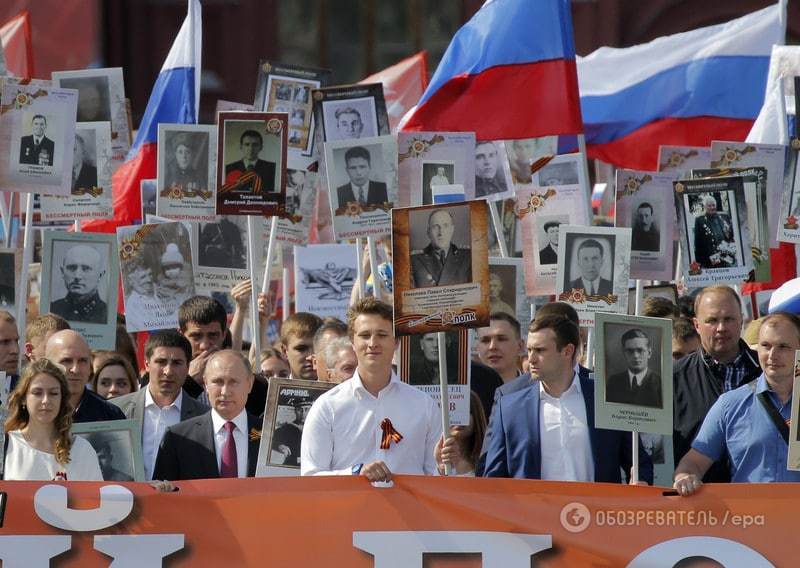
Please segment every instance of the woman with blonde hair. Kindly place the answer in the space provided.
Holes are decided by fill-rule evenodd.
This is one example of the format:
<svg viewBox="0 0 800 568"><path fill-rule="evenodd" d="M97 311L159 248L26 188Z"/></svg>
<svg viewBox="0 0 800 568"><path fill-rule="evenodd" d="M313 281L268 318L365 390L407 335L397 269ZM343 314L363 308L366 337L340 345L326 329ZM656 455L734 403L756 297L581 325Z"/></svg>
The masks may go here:
<svg viewBox="0 0 800 568"><path fill-rule="evenodd" d="M102 481L103 479L96 453L88 441L71 435L72 417L67 380L61 368L46 359L37 359L25 368L14 391L10 395L8 403L8 416L5 422L7 437L4 480L69 480Z"/></svg>

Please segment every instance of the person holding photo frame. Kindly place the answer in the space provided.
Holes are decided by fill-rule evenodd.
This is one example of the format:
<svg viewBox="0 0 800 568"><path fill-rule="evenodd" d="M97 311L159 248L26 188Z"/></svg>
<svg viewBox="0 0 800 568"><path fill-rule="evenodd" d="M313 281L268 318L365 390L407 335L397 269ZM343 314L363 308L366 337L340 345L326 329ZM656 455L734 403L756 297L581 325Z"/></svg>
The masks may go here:
<svg viewBox="0 0 800 568"><path fill-rule="evenodd" d="M4 426L9 440L5 455L5 466L3 478L7 480L50 481L104 481L96 452L88 442L82 438L71 434L72 420L72 410L66 376L58 366L46 359L38 359L26 367L8 401L8 416Z"/></svg>

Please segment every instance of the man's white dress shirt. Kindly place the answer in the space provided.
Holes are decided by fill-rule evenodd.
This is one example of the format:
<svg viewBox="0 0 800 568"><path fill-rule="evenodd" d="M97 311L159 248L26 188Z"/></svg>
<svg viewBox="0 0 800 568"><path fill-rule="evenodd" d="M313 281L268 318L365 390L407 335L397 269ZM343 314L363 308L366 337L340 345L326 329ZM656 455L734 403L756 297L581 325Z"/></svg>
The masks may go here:
<svg viewBox="0 0 800 568"><path fill-rule="evenodd" d="M157 405L151 396L150 389L146 386L144 416L142 428L142 443L145 474L147 480L152 480L153 471L160 443L167 428L181 422L181 409L183 393L181 388L173 403L162 408Z"/></svg>
<svg viewBox="0 0 800 568"><path fill-rule="evenodd" d="M230 421L234 423L233 437L236 446L237 464L237 477L242 478L247 477L249 438L247 414L246 410L242 410L242 412ZM223 448L228 438L228 433L225 427L227 420L222 417L212 408L211 413L214 436L216 458L218 469L221 473L221 464Z"/></svg>

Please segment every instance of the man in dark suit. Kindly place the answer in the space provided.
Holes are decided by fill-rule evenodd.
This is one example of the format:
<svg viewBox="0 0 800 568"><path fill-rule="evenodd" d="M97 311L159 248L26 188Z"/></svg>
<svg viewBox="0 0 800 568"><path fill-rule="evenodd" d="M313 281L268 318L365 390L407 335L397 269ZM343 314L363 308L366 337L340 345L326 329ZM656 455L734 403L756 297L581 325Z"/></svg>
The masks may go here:
<svg viewBox="0 0 800 568"><path fill-rule="evenodd" d="M88 190L98 186L98 181L97 168L88 163L85 142L80 134L76 133L75 140L71 190L74 195L77 190Z"/></svg>
<svg viewBox="0 0 800 568"><path fill-rule="evenodd" d="M33 116L32 121L32 134L21 138L19 163L23 164L44 165L49 166L53 166L54 149L54 141L46 137L45 133L47 125L47 121L45 116L38 114Z"/></svg>
<svg viewBox="0 0 800 568"><path fill-rule="evenodd" d="M156 460L153 479L174 481L179 480L238 477L254 477L260 441L250 433L261 427L261 421L246 411L245 406L255 378L249 363L241 353L231 350L222 350L213 354L207 363L204 376L207 393L212 406L211 411L168 428L163 437Z"/></svg>
<svg viewBox="0 0 800 568"><path fill-rule="evenodd" d="M582 276L569 282L569 289L583 289L587 295L599 295L603 296L613 293L612 281L601 278L600 273L604 263L604 253L602 244L597 240L589 238L583 241L579 246L577 252L577 264Z"/></svg>
<svg viewBox="0 0 800 568"><path fill-rule="evenodd" d="M648 202L641 202L637 208L633 216L632 231L632 250L651 252L658 252L660 248L660 233L654 222L653 213L653 206Z"/></svg>
<svg viewBox="0 0 800 568"><path fill-rule="evenodd" d="M388 202L387 187L385 183L370 180L371 166L371 159L369 151L365 148L360 146L355 146L347 150L345 154L346 171L350 182L337 188L338 208L345 207L348 203L357 202L362 205L379 205Z"/></svg>
<svg viewBox="0 0 800 568"><path fill-rule="evenodd" d="M539 263L542 265L548 265L557 264L558 258L558 245L560 221L549 221L544 224L544 230L548 237L548 244L539 251Z"/></svg>
<svg viewBox="0 0 800 568"><path fill-rule="evenodd" d="M236 182L241 177L250 172L255 172L260 179L260 183L249 185L251 193L269 193L275 191L275 180L276 166L274 162L260 159L259 155L263 147L263 136L255 130L247 130L240 136L240 147L243 158L235 162L226 165L225 171L226 175L225 180L226 185Z"/></svg>
<svg viewBox="0 0 800 568"><path fill-rule="evenodd" d="M453 218L447 209L434 209L428 219L428 228L427 232L430 242L422 251L414 251L411 255L411 261L412 283L414 288L463 284L470 282L472 278L471 253L471 248L460 248L451 242L454 231Z"/></svg>
<svg viewBox="0 0 800 568"><path fill-rule="evenodd" d="M626 432L594 428L594 383L588 379L581 379L575 369L576 356L581 343L578 325L565 316L553 314L535 319L530 328L528 347L531 374L538 376L539 381L519 391L502 397L491 416L492 430L488 443L484 476L570 481L622 483L622 470L630 481L632 461L630 438ZM640 444L639 453L640 464L638 479L652 484L653 473L651 460Z"/></svg>
<svg viewBox="0 0 800 568"><path fill-rule="evenodd" d="M720 250L721 246L726 245L730 248L734 244L734 236L733 227L729 216L718 213L716 199L712 196L706 196L703 200L705 214L695 219L694 230L694 238L695 258L702 268L712 268L731 267L736 265L736 259L735 254L725 252Z"/></svg>
<svg viewBox="0 0 800 568"><path fill-rule="evenodd" d="M661 376L648 368L648 362L652 355L652 350L649 337L640 329L635 328L627 331L621 337L622 350L627 366L627 371L609 376L606 386L606 401L616 403L629 404L659 408L663 407Z"/></svg>

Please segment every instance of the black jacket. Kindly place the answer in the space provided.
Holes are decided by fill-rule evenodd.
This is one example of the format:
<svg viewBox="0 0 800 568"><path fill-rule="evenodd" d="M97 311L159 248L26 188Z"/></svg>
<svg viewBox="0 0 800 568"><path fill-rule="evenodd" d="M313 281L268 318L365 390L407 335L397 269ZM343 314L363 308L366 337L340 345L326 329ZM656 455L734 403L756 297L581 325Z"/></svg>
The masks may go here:
<svg viewBox="0 0 800 568"><path fill-rule="evenodd" d="M674 459L676 466L687 452L709 410L723 392L723 379L715 374L705 359L703 349L701 348L695 352L685 356L675 364L673 372L674 404L674 430L673 437ZM745 351L745 363L748 369L742 384L747 383L757 378L761 373L756 353L740 339L740 349ZM730 482L730 469L727 458L713 464L704 477L704 482Z"/></svg>
<svg viewBox="0 0 800 568"><path fill-rule="evenodd" d="M73 417L73 423L92 422L112 420L124 420L126 418L122 410L88 389L84 389L83 394L77 408L74 412Z"/></svg>

